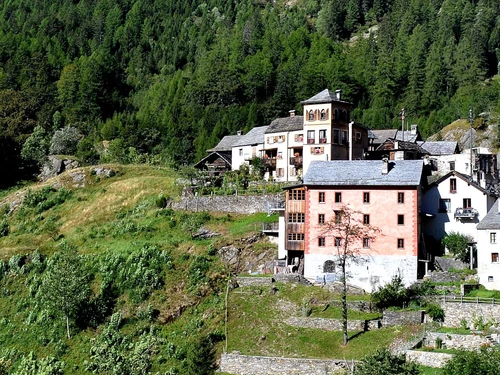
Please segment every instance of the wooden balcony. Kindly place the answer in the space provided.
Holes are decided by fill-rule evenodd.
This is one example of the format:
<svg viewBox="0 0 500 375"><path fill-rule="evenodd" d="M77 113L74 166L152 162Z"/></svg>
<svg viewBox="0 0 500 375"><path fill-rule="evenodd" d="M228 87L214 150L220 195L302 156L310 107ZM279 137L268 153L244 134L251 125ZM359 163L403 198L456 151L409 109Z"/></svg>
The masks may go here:
<svg viewBox="0 0 500 375"><path fill-rule="evenodd" d="M286 247L285 245L286 250L304 250L305 248L305 241L303 240L287 240L286 243Z"/></svg>
<svg viewBox="0 0 500 375"><path fill-rule="evenodd" d="M305 223L289 223L289 221L286 225L287 233L305 233Z"/></svg>

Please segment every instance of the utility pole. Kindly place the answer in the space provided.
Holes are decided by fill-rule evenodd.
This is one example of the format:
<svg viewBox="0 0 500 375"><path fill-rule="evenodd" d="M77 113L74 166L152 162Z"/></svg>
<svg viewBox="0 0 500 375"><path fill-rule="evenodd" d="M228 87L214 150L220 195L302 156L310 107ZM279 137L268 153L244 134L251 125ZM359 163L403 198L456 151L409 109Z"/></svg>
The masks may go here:
<svg viewBox="0 0 500 375"><path fill-rule="evenodd" d="M405 141L404 134L404 130L405 114L405 108L402 108L401 112L402 128L402 141Z"/></svg>
<svg viewBox="0 0 500 375"><path fill-rule="evenodd" d="M469 114L470 132L470 175L472 179L474 179L473 172L473 153L472 155L473 141L472 127L473 119L473 113L472 106L469 110Z"/></svg>

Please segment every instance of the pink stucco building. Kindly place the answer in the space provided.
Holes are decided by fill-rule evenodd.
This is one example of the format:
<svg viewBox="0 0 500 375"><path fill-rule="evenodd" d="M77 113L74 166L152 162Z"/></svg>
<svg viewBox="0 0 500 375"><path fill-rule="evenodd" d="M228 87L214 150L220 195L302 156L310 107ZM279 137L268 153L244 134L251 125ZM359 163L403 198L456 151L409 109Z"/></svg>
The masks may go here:
<svg viewBox="0 0 500 375"><path fill-rule="evenodd" d="M286 211L285 215L286 237L285 245L289 262L296 262L297 258L303 260L304 276L311 279L320 280L324 278L334 279L340 275L335 267L338 239L324 234L324 224L335 219L336 212L344 205L355 211L359 221L379 228L381 232L374 241L363 239L356 245L363 258L363 262L356 264L349 264L348 271L350 277L349 283L359 286L368 291L389 282L394 275L400 274L407 285L413 282L422 274L418 271L423 268L424 250L421 246L420 209L423 162L419 160L378 161L357 160L353 161L322 161L312 162L301 186L297 186L287 189Z"/></svg>

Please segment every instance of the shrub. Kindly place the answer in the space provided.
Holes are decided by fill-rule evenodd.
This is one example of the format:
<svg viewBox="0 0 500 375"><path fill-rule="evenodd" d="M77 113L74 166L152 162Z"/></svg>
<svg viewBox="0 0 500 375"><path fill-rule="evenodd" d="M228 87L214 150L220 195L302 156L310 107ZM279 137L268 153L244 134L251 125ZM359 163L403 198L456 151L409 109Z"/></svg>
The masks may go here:
<svg viewBox="0 0 500 375"><path fill-rule="evenodd" d="M1 222L0 220L0 237L4 237L9 235L10 231L10 228L8 223L6 220L2 220Z"/></svg>
<svg viewBox="0 0 500 375"><path fill-rule="evenodd" d="M78 143L81 137L79 132L77 128L73 127L66 127L56 131L55 132L50 142L50 146L49 153L53 155L72 155L76 153Z"/></svg>
<svg viewBox="0 0 500 375"><path fill-rule="evenodd" d="M432 303L428 303L425 312L435 321L443 321L445 316L444 311L439 305Z"/></svg>
<svg viewBox="0 0 500 375"><path fill-rule="evenodd" d="M377 291L372 294L372 300L379 309L385 309L389 307L403 307L408 301L408 293L406 288L403 283L402 279L400 275L396 275L392 277L392 281L384 286L380 287Z"/></svg>
<svg viewBox="0 0 500 375"><path fill-rule="evenodd" d="M464 262L468 262L470 257L469 244L471 241L470 237L456 232L451 232L445 236L442 240L442 242L450 252L455 258Z"/></svg>
<svg viewBox="0 0 500 375"><path fill-rule="evenodd" d="M420 371L417 365L412 362L406 362L404 354L402 355L392 355L387 348L377 350L374 354L364 357L360 363L356 365L354 373L356 375L419 375Z"/></svg>

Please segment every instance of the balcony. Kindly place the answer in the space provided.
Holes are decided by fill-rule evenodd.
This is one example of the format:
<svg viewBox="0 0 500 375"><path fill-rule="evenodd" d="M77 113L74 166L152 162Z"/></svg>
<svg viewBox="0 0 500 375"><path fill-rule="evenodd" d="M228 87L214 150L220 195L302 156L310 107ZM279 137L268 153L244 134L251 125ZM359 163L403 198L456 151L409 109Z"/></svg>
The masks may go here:
<svg viewBox="0 0 500 375"><path fill-rule="evenodd" d="M285 248L288 250L304 250L305 248L305 241L303 240L287 240L286 243Z"/></svg>
<svg viewBox="0 0 500 375"><path fill-rule="evenodd" d="M279 231L279 223L277 222L272 222L270 223L263 223L262 228L262 232L265 234L277 234Z"/></svg>
<svg viewBox="0 0 500 375"><path fill-rule="evenodd" d="M456 209L454 216L455 219L474 219L478 216L478 212L476 209L472 208L460 208L460 207Z"/></svg>
<svg viewBox="0 0 500 375"><path fill-rule="evenodd" d="M276 158L264 158L263 157L262 162L265 167L272 167L272 168L276 167Z"/></svg>
<svg viewBox="0 0 500 375"><path fill-rule="evenodd" d="M290 165L292 165L296 167L302 167L303 163L303 157L301 156L297 156L295 157L290 157Z"/></svg>

